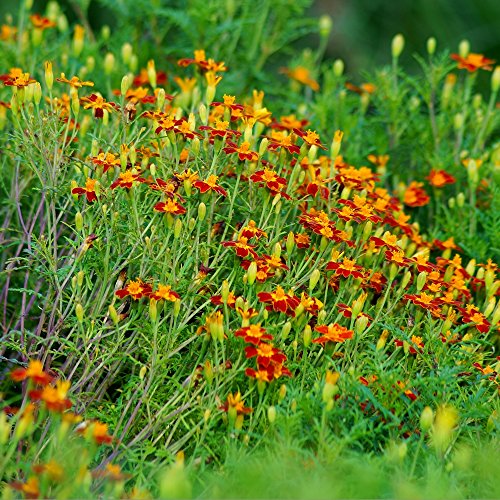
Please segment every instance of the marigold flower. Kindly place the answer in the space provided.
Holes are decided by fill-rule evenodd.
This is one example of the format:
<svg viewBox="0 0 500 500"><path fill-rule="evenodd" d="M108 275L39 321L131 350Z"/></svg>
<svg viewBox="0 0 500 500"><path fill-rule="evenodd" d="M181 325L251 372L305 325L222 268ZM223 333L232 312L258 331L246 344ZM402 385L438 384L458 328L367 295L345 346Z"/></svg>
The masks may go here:
<svg viewBox="0 0 500 500"><path fill-rule="evenodd" d="M264 342L261 342L256 345L249 346L245 347L246 358L257 357L257 361L258 365L267 368L271 362L278 364L282 364L287 358L281 351L273 346L273 344L268 344Z"/></svg>
<svg viewBox="0 0 500 500"><path fill-rule="evenodd" d="M418 207L428 205L430 198L422 187L424 184L414 181L406 188L404 195L403 200L406 205L412 207Z"/></svg>
<svg viewBox="0 0 500 500"><path fill-rule="evenodd" d="M282 177L278 176L274 171L266 168L266 169L255 172L254 174L250 176L250 180L254 182L260 183L264 183L272 191L279 192L286 187L286 180Z"/></svg>
<svg viewBox="0 0 500 500"><path fill-rule="evenodd" d="M43 365L41 361L37 360L30 360L27 368L20 368L16 369L11 372L10 376L13 380L17 382L29 379L33 381L36 384L44 386L48 384L52 381L53 377L47 373L43 371Z"/></svg>
<svg viewBox="0 0 500 500"><path fill-rule="evenodd" d="M95 179L87 178L85 185L85 187L76 187L71 190L72 194L77 194L78 196L85 195L88 203L92 203L97 200L97 195L95 190L97 182Z"/></svg>
<svg viewBox="0 0 500 500"><path fill-rule="evenodd" d="M243 337L244 341L251 344L258 345L264 340L271 340L273 339L272 335L266 333L266 329L260 326L260 322L259 324L253 324L246 327L241 328L235 331L234 334L237 337Z"/></svg>
<svg viewBox="0 0 500 500"><path fill-rule="evenodd" d="M418 396L412 391L411 390L406 388L407 386L404 382L400 381L397 381L396 383L397 385L411 401L415 401L416 400Z"/></svg>
<svg viewBox="0 0 500 500"><path fill-rule="evenodd" d="M163 212L168 214L177 215L186 214L186 209L182 205L173 199L169 199L165 202L159 202L154 206L154 210L159 212Z"/></svg>
<svg viewBox="0 0 500 500"><path fill-rule="evenodd" d="M105 153L101 151L97 156L88 158L91 162L95 164L103 167L103 173L105 173L111 168L119 167L121 164L120 157L110 152Z"/></svg>
<svg viewBox="0 0 500 500"><path fill-rule="evenodd" d="M257 294L260 302L267 303L271 304L265 308L268 310L272 310L290 315L295 316L294 312L300 303L300 300L296 297L285 292L281 286L278 286L274 292L261 292Z"/></svg>
<svg viewBox="0 0 500 500"><path fill-rule="evenodd" d="M462 57L458 54L450 54L452 59L458 62L457 67L459 69L465 69L470 72L474 72L478 70L478 69L482 69L491 71L493 68L492 66L495 62L495 60L489 59L484 56L485 55L474 53L469 53L466 57Z"/></svg>
<svg viewBox="0 0 500 500"><path fill-rule="evenodd" d="M294 133L304 140L304 142L310 146L314 145L315 146L324 150L328 149L320 142L320 138L317 132L311 130L303 131L299 129L293 129Z"/></svg>
<svg viewBox="0 0 500 500"><path fill-rule="evenodd" d="M406 294L402 297L406 300L410 301L414 304L425 309L435 313L435 314L439 313L440 299L436 299L433 295L430 295L422 291L420 295Z"/></svg>
<svg viewBox="0 0 500 500"><path fill-rule="evenodd" d="M198 129L206 131L205 130L210 132L210 138L213 139L217 137L235 136L237 137L241 135L241 132L234 130L229 129L229 122L220 120L216 120L214 126L215 127L207 126L200 126Z"/></svg>
<svg viewBox="0 0 500 500"><path fill-rule="evenodd" d="M452 175L448 173L444 170L436 170L432 169L428 176L426 177L431 185L437 188L440 188L448 184L452 184L456 182L456 179Z"/></svg>
<svg viewBox="0 0 500 500"><path fill-rule="evenodd" d="M240 236L237 241L226 241L221 243L225 247L234 247L236 252L237 256L244 258L251 254L255 258L257 258L257 253L254 251L255 245L248 244L248 238L244 237L245 236Z"/></svg>
<svg viewBox="0 0 500 500"><path fill-rule="evenodd" d="M215 192L225 197L227 196L227 192L221 187L217 184L218 176L214 175L210 175L205 181L197 180L193 182L193 186L198 189L201 193L205 193L210 190Z"/></svg>
<svg viewBox="0 0 500 500"><path fill-rule="evenodd" d="M251 161L256 161L259 157L258 153L250 150L250 143L245 141L239 146L231 141L227 141L228 146L223 149L226 154L238 153L238 158L242 161L246 160Z"/></svg>
<svg viewBox="0 0 500 500"><path fill-rule="evenodd" d="M252 412L252 408L244 407L244 401L241 396L241 394L239 391L234 395L231 393L229 394L224 404L219 408L225 412L234 411L237 415L242 414L248 414Z"/></svg>
<svg viewBox="0 0 500 500"><path fill-rule="evenodd" d="M281 68L281 72L287 75L291 79L311 88L314 91L319 91L319 86L318 82L311 77L311 74L309 69L302 66L297 66L294 68Z"/></svg>
<svg viewBox="0 0 500 500"><path fill-rule="evenodd" d="M113 102L108 102L101 96L97 94L91 94L90 96L81 98L80 100L83 104L84 109L93 109L94 117L97 118L103 118L105 110L111 112L118 109L118 105Z"/></svg>
<svg viewBox="0 0 500 500"><path fill-rule="evenodd" d="M300 147L295 144L294 141L295 136L293 134L287 135L281 132L274 132L269 138L269 142L268 149L271 151L275 151L279 149L283 149L287 150L291 154L300 154Z"/></svg>
<svg viewBox="0 0 500 500"><path fill-rule="evenodd" d="M343 263L335 262L329 262L325 269L328 270L335 270L335 276L343 276L345 279L352 275L355 278L361 278L365 275L365 271L363 267L355 264L355 260L344 258Z"/></svg>
<svg viewBox="0 0 500 500"><path fill-rule="evenodd" d="M81 434L94 440L98 444L111 444L114 438L108 434L108 424L102 423L98 421L93 421L90 423L83 423L78 426L77 431Z"/></svg>
<svg viewBox="0 0 500 500"><path fill-rule="evenodd" d="M23 493L25 499L36 499L40 498L39 480L37 476L32 476L27 479L25 483L17 482L18 481L9 483L12 488Z"/></svg>
<svg viewBox="0 0 500 500"><path fill-rule="evenodd" d="M397 248L398 249L390 249L385 252L385 258L388 262L393 263L397 265L402 267L406 267L411 264L411 260L405 257L404 253L401 249Z"/></svg>
<svg viewBox="0 0 500 500"><path fill-rule="evenodd" d="M40 400L44 402L46 407L48 410L61 413L71 407L72 405L71 401L66 396L71 384L70 381L57 380L56 386L47 385L40 390L33 390L28 393L32 401L36 401Z"/></svg>
<svg viewBox="0 0 500 500"><path fill-rule="evenodd" d="M345 82L345 86L347 89L360 95L365 94L372 94L376 91L376 86L373 84L368 82L360 84L360 86L357 86L349 82Z"/></svg>
<svg viewBox="0 0 500 500"><path fill-rule="evenodd" d="M334 324L317 326L313 329L322 334L322 336L312 340L313 343L326 344L324 343L329 342L342 343L352 338L354 334L354 332L339 324L333 323Z"/></svg>
<svg viewBox="0 0 500 500"><path fill-rule="evenodd" d="M30 77L30 73L24 73L18 68L12 68L8 75L1 75L0 80L3 81L4 85L9 86L13 86L18 88L22 88L26 87L31 84L36 82L36 80Z"/></svg>
<svg viewBox="0 0 500 500"><path fill-rule="evenodd" d="M263 238L261 237L267 238L267 234L261 229L257 227L255 221L251 220L250 220L247 225L242 228L240 234L243 237L250 239L254 237L257 239Z"/></svg>
<svg viewBox="0 0 500 500"><path fill-rule="evenodd" d="M133 300L138 300L144 297L149 297L152 293L152 287L148 284L143 282L139 279L135 280L129 281L128 285L124 288L115 292L115 295L122 299L127 296L130 296Z"/></svg>
<svg viewBox="0 0 500 500"><path fill-rule="evenodd" d="M194 50L194 58L188 58L180 59L177 64L182 67L186 67L192 64L197 66L204 72L210 71L213 72L223 72L227 70L224 62L215 62L213 59L207 58L204 50Z"/></svg>
<svg viewBox="0 0 500 500"><path fill-rule="evenodd" d="M65 75L65 73L61 73L61 76L58 78L56 78L56 81L63 83L69 84L74 89L83 87L84 86L92 87L94 86L94 82L90 81L84 81L80 80L77 76L73 76L72 78L68 80Z"/></svg>
<svg viewBox="0 0 500 500"><path fill-rule="evenodd" d="M134 182L145 183L146 181L144 178L140 177L140 172L134 174L132 170L128 170L119 174L117 179L111 184L110 189L114 189L118 187L129 189L133 187Z"/></svg>
<svg viewBox="0 0 500 500"><path fill-rule="evenodd" d="M34 28L40 29L43 30L57 26L56 25L56 23L52 21L48 18L44 17L37 13L30 15L30 20Z"/></svg>
<svg viewBox="0 0 500 500"><path fill-rule="evenodd" d="M308 120L304 119L301 120L297 119L295 114L285 116L281 116L279 122L273 122L270 127L279 130L285 130L292 131L295 129L301 130L309 124Z"/></svg>
<svg viewBox="0 0 500 500"><path fill-rule="evenodd" d="M309 248L310 244L310 236L305 233L298 233L294 234L294 239L295 243L299 249L302 249Z"/></svg>
<svg viewBox="0 0 500 500"><path fill-rule="evenodd" d="M172 286L159 284L155 292L152 292L148 297L157 301L164 300L174 302L180 299L179 294L171 289Z"/></svg>
<svg viewBox="0 0 500 500"><path fill-rule="evenodd" d="M479 310L477 307L471 304L467 304L466 308L458 308L462 315L462 322L466 324L473 324L478 331L482 333L487 333L492 325L486 318Z"/></svg>
<svg viewBox="0 0 500 500"><path fill-rule="evenodd" d="M0 40L3 41L14 40L16 36L17 30L17 28L9 25L4 24L0 26Z"/></svg>

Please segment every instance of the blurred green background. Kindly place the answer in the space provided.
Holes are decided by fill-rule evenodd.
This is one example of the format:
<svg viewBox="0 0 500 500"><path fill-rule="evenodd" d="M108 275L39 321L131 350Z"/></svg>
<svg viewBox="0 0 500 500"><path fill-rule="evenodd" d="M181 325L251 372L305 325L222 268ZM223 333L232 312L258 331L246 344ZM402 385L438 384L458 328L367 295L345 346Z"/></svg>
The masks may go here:
<svg viewBox="0 0 500 500"><path fill-rule="evenodd" d="M389 62L390 39L398 32L405 34L406 46L404 55L407 64L412 64L412 53L425 51L425 40L431 36L437 37L438 49L457 50L458 43L465 38L470 40L472 51L482 53L498 61L500 57L500 0L309 0L300 0L309 4L308 15L316 17L326 13L333 18L333 27L326 53L327 58L342 58L346 63L347 71L354 75L361 69ZM70 21L77 20L76 12L78 5L89 6L90 22L95 30L106 24L117 28L117 19L110 5L116 8L123 0L61 0L60 4ZM0 0L0 18L2 22L8 12L16 13L20 0ZM178 8L190 4L190 0L149 0L150 5ZM250 0L207 0L207 5L219 4L221 9L225 9L230 2L240 5ZM318 36L310 35L296 44L300 47L313 46L318 43ZM48 0L34 0L34 11L44 12ZM259 10L259 0L252 0L256 10ZM293 9L296 0L287 0ZM142 6L149 1L137 0Z"/></svg>

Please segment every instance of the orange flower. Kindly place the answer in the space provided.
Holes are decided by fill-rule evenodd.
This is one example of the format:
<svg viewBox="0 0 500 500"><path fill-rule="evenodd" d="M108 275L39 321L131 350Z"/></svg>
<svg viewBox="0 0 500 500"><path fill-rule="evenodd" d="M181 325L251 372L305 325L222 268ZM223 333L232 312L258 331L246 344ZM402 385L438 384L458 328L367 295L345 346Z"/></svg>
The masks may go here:
<svg viewBox="0 0 500 500"><path fill-rule="evenodd" d="M103 423L96 421L89 422L91 423L84 422L78 426L77 431L78 433L83 434L86 438L90 438L94 440L97 444L111 444L114 438L108 434L108 424Z"/></svg>
<svg viewBox="0 0 500 500"><path fill-rule="evenodd" d="M328 270L335 270L335 276L342 276L347 279L351 274L355 278L362 278L365 272L364 268L360 266L355 264L355 260L344 258L343 263L333 262L329 262L325 269Z"/></svg>
<svg viewBox="0 0 500 500"><path fill-rule="evenodd" d="M479 310L477 307L469 303L464 310L464 308L458 308L462 315L462 322L466 324L473 324L479 332L483 333L487 333L492 325L486 318Z"/></svg>
<svg viewBox="0 0 500 500"><path fill-rule="evenodd" d="M372 94L375 92L376 88L375 84L369 83L363 83L359 86L357 86L349 82L345 82L345 87L349 90L354 92L360 95L365 94Z"/></svg>
<svg viewBox="0 0 500 500"><path fill-rule="evenodd" d="M319 136L316 132L311 130L303 131L299 129L293 129L294 133L304 140L304 142L310 146L314 145L315 146L324 150L328 149L322 144L321 144Z"/></svg>
<svg viewBox="0 0 500 500"><path fill-rule="evenodd" d="M0 40L3 41L14 40L16 36L17 30L18 29L9 25L4 24L0 26Z"/></svg>
<svg viewBox="0 0 500 500"><path fill-rule="evenodd" d="M287 130L292 131L293 129L297 129L301 130L310 123L305 119L300 120L296 118L295 114L285 116L281 116L279 122L274 122L271 126L271 128L279 130Z"/></svg>
<svg viewBox="0 0 500 500"><path fill-rule="evenodd" d="M194 187L198 189L201 193L205 193L210 190L215 192L225 197L227 196L227 192L221 187L217 185L218 177L219 176L211 175L204 181L200 180L196 180L193 184Z"/></svg>
<svg viewBox="0 0 500 500"><path fill-rule="evenodd" d="M235 331L234 335L237 337L243 337L245 342L250 343L255 345L259 345L262 340L271 340L273 339L272 335L266 333L266 329L261 327L259 322L259 324L253 324L246 327L241 328Z"/></svg>
<svg viewBox="0 0 500 500"><path fill-rule="evenodd" d="M154 210L159 212L163 212L168 214L177 215L185 214L186 210L181 204L176 201L172 199L169 199L165 202L159 202L154 206Z"/></svg>
<svg viewBox="0 0 500 500"><path fill-rule="evenodd" d="M165 300L173 302L180 299L179 294L171 289L172 286L159 284L156 291L151 293L149 296L150 298L158 301L161 300Z"/></svg>
<svg viewBox="0 0 500 500"><path fill-rule="evenodd" d="M57 24L53 22L49 19L40 15L41 14L35 13L37 14L30 15L30 20L32 23L33 27L39 29L43 30L57 26L55 25Z"/></svg>
<svg viewBox="0 0 500 500"><path fill-rule="evenodd" d="M459 54L450 54L452 59L458 62L457 67L459 69L465 69L470 72L474 72L480 69L489 70L493 70L492 66L495 62L495 60L489 59L484 56L485 55L474 53L469 53L465 58L460 56Z"/></svg>
<svg viewBox="0 0 500 500"><path fill-rule="evenodd" d="M212 58L207 59L206 55L204 50L194 50L194 58L185 58L178 61L178 66L185 67L194 64L200 68L204 72L208 71L217 72L223 72L227 70L224 62L215 62Z"/></svg>
<svg viewBox="0 0 500 500"><path fill-rule="evenodd" d="M97 196L95 191L97 182L95 179L87 178L85 185L85 187L77 187L72 189L72 194L77 194L78 196L85 195L88 202L91 203L97 200Z"/></svg>
<svg viewBox="0 0 500 500"><path fill-rule="evenodd" d="M294 134L286 135L281 132L273 132L269 138L269 142L268 149L271 151L275 151L279 149L285 149L291 154L300 154L300 147L294 144Z"/></svg>
<svg viewBox="0 0 500 500"><path fill-rule="evenodd" d="M250 220L247 225L248 226L244 226L241 230L240 235L249 239L253 237L257 238L258 239L263 238L261 237L267 238L267 234L261 229L257 227L255 221L251 220Z"/></svg>
<svg viewBox="0 0 500 500"><path fill-rule="evenodd" d="M281 364L287 359L285 355L278 349L273 346L273 344L269 344L261 342L256 345L248 346L245 348L246 358L257 357L257 362L259 366L266 368L273 362L277 364Z"/></svg>
<svg viewBox="0 0 500 500"><path fill-rule="evenodd" d="M214 126L215 127L207 126L200 126L199 129L202 130L206 130L210 132L210 139L214 139L215 137L236 136L240 136L241 132L229 129L229 121L216 120Z"/></svg>
<svg viewBox="0 0 500 500"><path fill-rule="evenodd" d="M435 187L440 188L448 184L452 184L456 182L456 179L452 175L448 173L444 170L436 170L432 169L428 176L426 177L431 185Z"/></svg>
<svg viewBox="0 0 500 500"><path fill-rule="evenodd" d="M309 248L310 244L310 236L304 233L296 233L298 234L294 234L294 239L295 243L299 249Z"/></svg>
<svg viewBox="0 0 500 500"><path fill-rule="evenodd" d="M291 69L287 68L282 68L281 72L287 75L289 78L309 87L314 91L318 91L320 87L319 86L318 82L311 77L310 70L302 66L297 66Z"/></svg>
<svg viewBox="0 0 500 500"><path fill-rule="evenodd" d="M27 368L21 368L13 370L10 375L12 379L17 382L25 380L29 378L36 384L41 385L47 385L52 381L53 377L47 373L43 371L43 365L41 361L37 360L31 360L29 363Z"/></svg>
<svg viewBox="0 0 500 500"><path fill-rule="evenodd" d="M34 476L30 476L25 483L17 482L8 483L12 488L23 493L25 499L36 499L40 498L39 481L38 477Z"/></svg>
<svg viewBox="0 0 500 500"><path fill-rule="evenodd" d="M47 409L53 411L61 413L71 407L72 405L71 401L66 396L71 384L70 381L66 381L58 380L55 386L46 385L43 389L30 391L29 394L31 400L36 401L40 400L44 402Z"/></svg>
<svg viewBox="0 0 500 500"><path fill-rule="evenodd" d="M406 205L412 207L418 207L427 205L429 203L430 199L426 192L422 189L423 183L412 181L405 191L403 200Z"/></svg>
<svg viewBox="0 0 500 500"><path fill-rule="evenodd" d="M122 299L127 296L131 296L133 300L138 300L144 297L149 297L152 292L152 287L148 284L144 283L139 279L135 280L129 281L128 285L123 289L116 291L115 295Z"/></svg>
<svg viewBox="0 0 500 500"><path fill-rule="evenodd" d="M2 75L0 78L6 86L13 86L18 88L22 88L26 87L31 84L36 82L36 80L31 78L29 73L22 73L21 69L17 72L18 68L13 68L8 75Z"/></svg>
<svg viewBox="0 0 500 500"><path fill-rule="evenodd" d="M140 177L140 173L134 173L130 170L120 173L117 179L111 184L110 189L114 189L118 187L129 189L133 187L134 182L143 183L147 181L144 178Z"/></svg>
<svg viewBox="0 0 500 500"><path fill-rule="evenodd" d="M255 172L254 174L250 176L250 180L254 182L260 183L264 183L271 191L279 192L286 187L286 180L282 177L278 176L274 171L266 168L266 169Z"/></svg>
<svg viewBox="0 0 500 500"><path fill-rule="evenodd" d="M256 161L259 156L257 152L250 151L250 143L245 141L239 146L231 141L227 141L228 146L222 150L227 154L238 153L238 156L241 161L247 160L252 161Z"/></svg>
<svg viewBox="0 0 500 500"><path fill-rule="evenodd" d="M239 391L235 394L230 393L227 397L226 402L219 408L226 412L232 411L236 414L247 414L252 412L252 409L244 406L244 401L241 396L241 394Z"/></svg>
<svg viewBox="0 0 500 500"><path fill-rule="evenodd" d="M113 102L107 102L102 96L95 94L91 94L90 96L81 98L81 101L84 105L84 109L93 109L95 119L96 118L103 118L104 114L104 110L110 112L118 109L118 105Z"/></svg>
<svg viewBox="0 0 500 500"><path fill-rule="evenodd" d="M327 342L343 343L347 340L353 338L354 332L339 324L333 323L334 324L326 325L316 326L314 330L324 335L320 337L312 340L313 343L325 344Z"/></svg>
<svg viewBox="0 0 500 500"><path fill-rule="evenodd" d="M296 297L292 295L286 294L284 290L281 286L278 286L274 292L261 292L257 294L260 302L267 303L271 304L265 308L268 310L272 310L295 316L294 312L300 303L300 300Z"/></svg>
<svg viewBox="0 0 500 500"><path fill-rule="evenodd" d="M76 76L74 76L70 79L69 80L66 78L64 73L61 73L61 74L60 78L56 78L56 81L69 84L72 88L80 88L84 86L94 87L94 83L91 81L82 81Z"/></svg>
<svg viewBox="0 0 500 500"><path fill-rule="evenodd" d="M237 256L244 258L250 254L255 258L257 258L257 253L253 250L256 246L248 244L248 238L244 237L245 236L240 236L237 241L226 241L221 243L225 247L235 247Z"/></svg>

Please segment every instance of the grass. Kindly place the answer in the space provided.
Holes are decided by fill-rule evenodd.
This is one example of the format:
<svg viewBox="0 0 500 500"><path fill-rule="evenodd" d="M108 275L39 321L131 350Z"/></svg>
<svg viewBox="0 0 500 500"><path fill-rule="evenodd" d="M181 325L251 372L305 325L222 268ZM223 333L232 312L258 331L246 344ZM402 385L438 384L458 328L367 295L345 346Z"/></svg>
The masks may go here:
<svg viewBox="0 0 500 500"><path fill-rule="evenodd" d="M493 139L498 126L498 68L491 75L491 94L485 99L473 95L477 80L492 63L472 57L475 72L459 68L472 60L463 45L458 65L447 53L418 56L424 73L409 76L398 62L405 39L394 38L391 65L375 71L369 85L354 86L343 73L343 63L320 63L324 46L303 53L268 81L269 91L225 94L225 82L245 90L254 77L250 68L226 67L216 54L184 51L180 64L162 67L140 56L159 49L157 39L146 49L118 45L108 32L96 37L67 24L53 2L44 21L30 16L29 1L20 6L16 35L10 25L3 28L1 51L30 70L5 69L0 90L2 139L1 336L3 414L0 419L1 473L4 495L80 497L303 497L496 497L496 465L490 458L498 449L498 325L500 318L497 271L498 144ZM259 43L265 45L268 17L262 15ZM286 94L279 78L290 80ZM329 24L321 20L323 41Z"/></svg>

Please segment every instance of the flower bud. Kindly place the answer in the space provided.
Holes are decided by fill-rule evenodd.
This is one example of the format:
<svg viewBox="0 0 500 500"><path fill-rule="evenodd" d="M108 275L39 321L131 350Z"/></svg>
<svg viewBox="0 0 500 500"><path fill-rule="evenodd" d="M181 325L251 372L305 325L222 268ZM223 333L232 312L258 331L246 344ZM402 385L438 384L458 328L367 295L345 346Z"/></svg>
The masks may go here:
<svg viewBox="0 0 500 500"><path fill-rule="evenodd" d="M207 210L205 203L201 202L198 207L198 218L201 223L205 218Z"/></svg>
<svg viewBox="0 0 500 500"><path fill-rule="evenodd" d="M422 412L420 418L420 427L422 431L422 432L426 432L431 428L434 421L434 413L432 409L428 406L426 406Z"/></svg>
<svg viewBox="0 0 500 500"><path fill-rule="evenodd" d="M310 326L310 325L307 324L304 329L303 334L303 338L304 346L307 347L311 344L312 336L312 330Z"/></svg>
<svg viewBox="0 0 500 500"><path fill-rule="evenodd" d="M463 192L459 192L456 198L456 202L458 207L461 208L464 206L465 202L465 195Z"/></svg>
<svg viewBox="0 0 500 500"><path fill-rule="evenodd" d="M108 52L105 56L104 61L104 71L106 75L110 75L113 71L115 64L115 57L112 52Z"/></svg>
<svg viewBox="0 0 500 500"><path fill-rule="evenodd" d="M399 58L399 57L402 52L404 48L405 41L403 35L401 34L396 34L392 40L391 50L392 52L392 57L396 59Z"/></svg>
<svg viewBox="0 0 500 500"><path fill-rule="evenodd" d="M311 274L309 280L309 291L312 292L316 286L320 278L321 274L319 270L318 269L314 269Z"/></svg>
<svg viewBox="0 0 500 500"><path fill-rule="evenodd" d="M272 256L278 259L279 259L281 255L281 245L278 241L274 246Z"/></svg>
<svg viewBox="0 0 500 500"><path fill-rule="evenodd" d="M52 62L50 61L45 61L44 65L45 71L45 82L47 87L49 91L52 89L54 80L54 76L52 66Z"/></svg>
<svg viewBox="0 0 500 500"><path fill-rule="evenodd" d="M177 239L180 237L182 229L182 222L180 218L176 219L174 226L174 238Z"/></svg>
<svg viewBox="0 0 500 500"><path fill-rule="evenodd" d="M429 39L428 37L427 43L426 45L428 54L432 56L435 52L436 48L436 40L434 37L430 37Z"/></svg>
<svg viewBox="0 0 500 500"><path fill-rule="evenodd" d="M462 128L464 124L464 117L463 113L456 113L454 117L453 123L455 131L460 131Z"/></svg>
<svg viewBox="0 0 500 500"><path fill-rule="evenodd" d="M40 103L42 96L42 90L41 86L39 82L35 82L32 86L33 90L33 99L36 106L38 106Z"/></svg>
<svg viewBox="0 0 500 500"><path fill-rule="evenodd" d="M336 158L340 151L342 139L344 134L341 130L337 130L334 135L334 137L332 141L330 154L332 161Z"/></svg>
<svg viewBox="0 0 500 500"><path fill-rule="evenodd" d="M79 323L81 323L83 322L84 312L83 306L79 303L78 302L75 306L75 314Z"/></svg>
<svg viewBox="0 0 500 500"><path fill-rule="evenodd" d="M491 81L491 89L492 93L496 94L498 91L500 87L500 66L496 66L492 74Z"/></svg>
<svg viewBox="0 0 500 500"><path fill-rule="evenodd" d="M333 72L334 76L338 78L341 77L344 71L344 63L342 59L336 59L333 64Z"/></svg>
<svg viewBox="0 0 500 500"><path fill-rule="evenodd" d="M131 56L132 56L133 52L133 48L131 44L127 42L122 45L121 50L121 54L123 62L127 65L129 64Z"/></svg>
<svg viewBox="0 0 500 500"><path fill-rule="evenodd" d="M149 308L149 314L150 318L153 323L156 322L157 318L157 300L156 300L152 298L150 299Z"/></svg>
<svg viewBox="0 0 500 500"><path fill-rule="evenodd" d="M270 140L266 137L264 137L261 141L259 147L259 152L258 150L259 157L262 157L266 152L268 147L269 141Z"/></svg>
<svg viewBox="0 0 500 500"><path fill-rule="evenodd" d="M75 226L77 230L77 231L81 231L83 228L83 217L81 212L79 211L78 211L75 216Z"/></svg>
<svg viewBox="0 0 500 500"><path fill-rule="evenodd" d="M356 319L355 323L355 327L354 329L356 334L361 334L366 329L368 322L368 317L365 315L361 315Z"/></svg>
<svg viewBox="0 0 500 500"><path fill-rule="evenodd" d="M421 271L423 272L420 272L417 278L417 291L420 292L424 286L426 282L427 278L427 274L425 271Z"/></svg>
<svg viewBox="0 0 500 500"><path fill-rule="evenodd" d="M124 96L126 95L128 90L129 90L131 83L130 79L128 75L123 76L123 77L121 81L121 95Z"/></svg>
<svg viewBox="0 0 500 500"><path fill-rule="evenodd" d="M326 38L328 37L331 31L333 23L332 22L332 18L328 15L322 15L319 20L319 33L321 37Z"/></svg>
<svg viewBox="0 0 500 500"><path fill-rule="evenodd" d="M117 312L114 306L112 305L111 304L108 308L109 315L115 325L118 325L119 321L119 317Z"/></svg>
<svg viewBox="0 0 500 500"><path fill-rule="evenodd" d="M377 342L376 346L376 350L378 351L383 349L385 346L389 335L389 331L384 329L380 337Z"/></svg>
<svg viewBox="0 0 500 500"><path fill-rule="evenodd" d="M468 40L464 39L459 44L458 50L460 57L465 58L466 58L470 51L470 44Z"/></svg>
<svg viewBox="0 0 500 500"><path fill-rule="evenodd" d="M291 331L292 325L290 321L287 321L284 325L282 329L281 336L284 339L286 339Z"/></svg>
<svg viewBox="0 0 500 500"><path fill-rule="evenodd" d="M496 301L494 297L492 295L487 301L486 307L484 310L484 316L487 318L491 315L494 310L496 303Z"/></svg>
<svg viewBox="0 0 500 500"><path fill-rule="evenodd" d="M278 400L281 401L286 397L287 390L287 386L284 384L283 383L280 387L278 395Z"/></svg>
<svg viewBox="0 0 500 500"><path fill-rule="evenodd" d="M276 418L276 410L275 406L269 406L267 410L267 414L268 420L271 425L275 422Z"/></svg>
<svg viewBox="0 0 500 500"><path fill-rule="evenodd" d="M432 427L432 442L438 453L443 454L450 443L452 438L453 431L458 421L458 413L452 406L442 405L437 411Z"/></svg>
<svg viewBox="0 0 500 500"><path fill-rule="evenodd" d="M295 246L295 241L294 234L293 232L289 232L287 236L286 242L285 246L286 246L287 255L290 256Z"/></svg>
<svg viewBox="0 0 500 500"><path fill-rule="evenodd" d="M75 25L73 38L72 45L72 50L74 57L78 57L81 53L83 49L84 45L85 29L80 25Z"/></svg>

